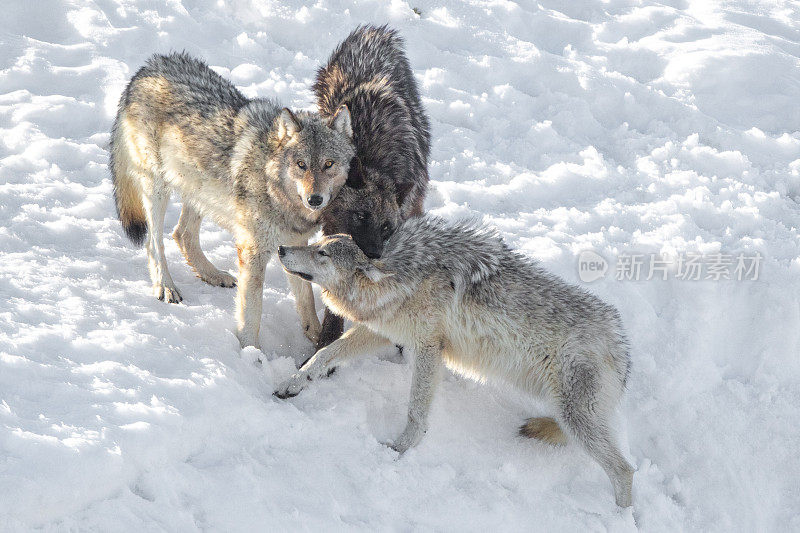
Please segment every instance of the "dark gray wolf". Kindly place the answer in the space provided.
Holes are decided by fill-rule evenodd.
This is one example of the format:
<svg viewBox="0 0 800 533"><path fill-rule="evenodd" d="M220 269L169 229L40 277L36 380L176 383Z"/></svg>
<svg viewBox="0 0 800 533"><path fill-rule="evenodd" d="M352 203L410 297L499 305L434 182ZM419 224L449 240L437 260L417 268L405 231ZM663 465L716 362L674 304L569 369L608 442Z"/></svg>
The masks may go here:
<svg viewBox="0 0 800 533"><path fill-rule="evenodd" d="M362 26L353 31L335 50L326 65L319 70L314 88L321 117L332 117L342 105L347 105L351 114L356 156L351 166L347 184L322 216L322 227L325 234L350 234L368 257L380 257L384 243L403 220L421 215L428 180L427 165L430 149L429 122L422 106L416 83L403 49L403 42L397 32L386 27ZM343 328L343 320L326 310L318 348L325 346L340 336Z"/></svg>
<svg viewBox="0 0 800 533"><path fill-rule="evenodd" d="M579 443L603 468L611 480L618 506L630 506L633 470L620 451L610 429L611 416L624 391L630 363L626 338L617 311L596 297L552 275L533 262L509 249L495 232L478 225L447 223L439 219L424 217L406 221L386 243L381 259L368 259L348 235L331 236L312 246L281 247L278 253L286 271L322 286L324 302L337 313L358 323L341 338L319 352L291 378L279 386L275 394L282 398L295 395L312 380L325 375L330 367L349 357L372 352L391 343L412 347L415 357L407 425L392 447L401 453L417 444L428 428L428 412L443 364L457 372L480 381L502 382L550 401L555 418L532 418L521 429L522 434L556 444L566 441L566 435Z"/></svg>
<svg viewBox="0 0 800 533"><path fill-rule="evenodd" d="M346 180L354 150L349 112L344 106L324 120L314 113L295 113L267 99L248 99L204 63L184 53L152 56L130 81L121 98L112 131L110 164L117 210L125 232L135 244L147 246L151 279L156 297L176 304L182 299L168 272L163 245L164 212L173 189L180 193L184 207L173 235L191 266L203 280L214 285L231 286L238 283L237 333L242 346L258 346L265 265L279 244L305 244L320 225L321 209L333 199ZM219 271L206 259L199 246L199 229L202 216L209 216L235 236L239 263L238 282L229 274ZM320 329L310 285L292 276L290 283L306 335L315 343Z"/></svg>

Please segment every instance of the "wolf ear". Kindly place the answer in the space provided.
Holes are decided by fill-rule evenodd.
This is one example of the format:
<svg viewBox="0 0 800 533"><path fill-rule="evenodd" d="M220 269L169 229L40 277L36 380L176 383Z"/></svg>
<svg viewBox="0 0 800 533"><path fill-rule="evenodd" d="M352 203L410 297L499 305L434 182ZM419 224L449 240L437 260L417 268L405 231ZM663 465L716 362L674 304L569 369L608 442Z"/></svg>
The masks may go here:
<svg viewBox="0 0 800 533"><path fill-rule="evenodd" d="M346 136L352 138L353 134L351 118L351 115L347 106L343 104L337 110L331 120L330 124L333 129Z"/></svg>
<svg viewBox="0 0 800 533"><path fill-rule="evenodd" d="M364 274L367 278L376 283L383 280L396 274L387 270L383 262L379 261L368 261L367 263L358 267Z"/></svg>
<svg viewBox="0 0 800 533"><path fill-rule="evenodd" d="M280 113L278 123L278 134L280 139L293 135L302 130L302 127L297 118L291 110L287 108L283 108Z"/></svg>
<svg viewBox="0 0 800 533"><path fill-rule="evenodd" d="M354 156L351 160L347 179L345 185L356 190L361 188L365 185L364 170L360 158Z"/></svg>
<svg viewBox="0 0 800 533"><path fill-rule="evenodd" d="M397 204L401 206L406 198L413 188L415 184L411 181L407 181L409 182L395 183L396 192Z"/></svg>

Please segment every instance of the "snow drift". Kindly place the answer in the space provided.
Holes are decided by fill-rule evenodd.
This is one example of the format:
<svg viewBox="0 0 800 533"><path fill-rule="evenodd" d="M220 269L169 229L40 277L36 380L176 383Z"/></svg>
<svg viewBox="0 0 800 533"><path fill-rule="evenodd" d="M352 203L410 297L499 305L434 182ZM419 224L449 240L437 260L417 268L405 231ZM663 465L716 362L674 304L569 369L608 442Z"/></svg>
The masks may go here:
<svg viewBox="0 0 800 533"><path fill-rule="evenodd" d="M0 528L128 530L431 530L788 530L800 528L800 327L800 104L800 11L783 2L582 0L571 2L317 2L249 0L177 0L166 2L48 0L6 5L0 32ZM233 291L207 286L193 276L173 242L166 243L171 272L185 299L182 305L165 305L150 295L144 251L129 245L114 214L106 148L115 106L126 81L151 53L182 49L202 57L250 96L272 96L291 106L312 108L311 82L320 63L352 28L361 22L388 23L402 31L434 130L428 210L445 218L478 217L498 228L508 242L566 279L578 283L577 257L588 249L609 261L608 273L586 287L619 308L632 342L633 371L619 423L635 468L633 510L617 510L604 472L573 446L558 450L515 437L517 425L543 408L510 392L447 377L434 404L430 431L420 446L401 458L380 443L396 436L403 426L410 372L392 352L357 362L290 401L277 401L270 392L312 350L300 330L283 274L276 263L268 266L261 339L267 361L259 368L254 350L240 351L233 332ZM667 279L617 280L615 264L622 255L670 257L720 254L762 255L758 280L682 280L671 268ZM211 223L203 225L202 242L212 262L235 272L235 253L229 236ZM179 205L167 213L167 226L176 223Z"/></svg>

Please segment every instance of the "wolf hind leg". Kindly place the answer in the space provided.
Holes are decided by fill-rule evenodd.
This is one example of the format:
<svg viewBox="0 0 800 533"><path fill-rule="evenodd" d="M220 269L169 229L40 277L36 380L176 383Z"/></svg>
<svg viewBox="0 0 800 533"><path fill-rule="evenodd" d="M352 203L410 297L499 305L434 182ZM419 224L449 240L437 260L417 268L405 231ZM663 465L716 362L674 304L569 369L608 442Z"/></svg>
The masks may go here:
<svg viewBox="0 0 800 533"><path fill-rule="evenodd" d="M148 229L148 239L147 243L148 263L154 294L158 299L171 303L181 303L182 298L173 281L168 270L164 251L163 236L164 216L170 196L170 190L160 177L155 176L143 188L143 202Z"/></svg>
<svg viewBox="0 0 800 533"><path fill-rule="evenodd" d="M628 507L632 505L632 485L634 469L625 459L616 444L605 422L591 419L584 414L571 413L567 419L566 425L569 431L584 448L590 456L598 462L611 480L614 492L616 504L621 507Z"/></svg>
<svg viewBox="0 0 800 533"><path fill-rule="evenodd" d="M210 285L224 287L236 287L236 278L232 275L218 269L207 259L200 245L199 234L202 217L193 206L184 199L179 220L172 235L190 267L195 271L199 278Z"/></svg>
<svg viewBox="0 0 800 533"><path fill-rule="evenodd" d="M632 506L632 483L634 470L622 454L609 427L611 408L604 402L603 391L598 390L598 377L589 365L572 366L571 376L561 384L565 387L561 413L562 426L604 470L611 480L617 505L621 507Z"/></svg>

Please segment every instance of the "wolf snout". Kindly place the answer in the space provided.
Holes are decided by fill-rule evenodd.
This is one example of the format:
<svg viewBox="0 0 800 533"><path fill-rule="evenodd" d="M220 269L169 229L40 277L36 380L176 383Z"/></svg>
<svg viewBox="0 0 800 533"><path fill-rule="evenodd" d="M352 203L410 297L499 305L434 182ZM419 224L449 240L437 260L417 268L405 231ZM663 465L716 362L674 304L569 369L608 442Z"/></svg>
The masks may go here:
<svg viewBox="0 0 800 533"><path fill-rule="evenodd" d="M317 208L321 206L324 200L323 196L318 194L311 194L307 199L307 204L313 208Z"/></svg>
<svg viewBox="0 0 800 533"><path fill-rule="evenodd" d="M279 257L284 257L286 253L286 250L284 246L279 246L278 249L278 253Z"/></svg>

